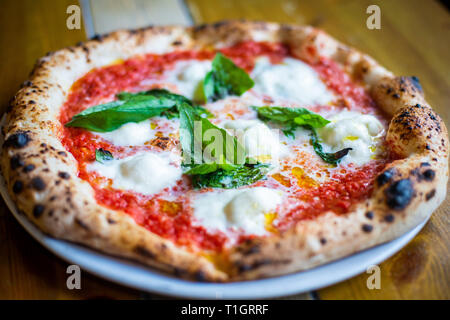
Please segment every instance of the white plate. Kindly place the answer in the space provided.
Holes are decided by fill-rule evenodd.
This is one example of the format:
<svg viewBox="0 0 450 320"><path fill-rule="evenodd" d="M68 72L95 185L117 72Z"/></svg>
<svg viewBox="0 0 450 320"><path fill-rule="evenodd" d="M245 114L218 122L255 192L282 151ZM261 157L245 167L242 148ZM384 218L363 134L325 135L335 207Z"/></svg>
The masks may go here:
<svg viewBox="0 0 450 320"><path fill-rule="evenodd" d="M43 233L22 214L19 214L4 185L3 177L1 177L0 186L0 191L7 205L21 225L41 244L56 255L70 263L79 265L81 269L103 278L137 289L171 296L195 298L251 299L275 297L305 292L328 286L352 277L365 271L369 266L378 264L397 252L407 244L425 225L425 221L404 235L392 241L311 270L273 278L258 280L223 284L209 283L201 283L182 280L146 267L142 265L107 255L70 242L59 240L48 236Z"/></svg>

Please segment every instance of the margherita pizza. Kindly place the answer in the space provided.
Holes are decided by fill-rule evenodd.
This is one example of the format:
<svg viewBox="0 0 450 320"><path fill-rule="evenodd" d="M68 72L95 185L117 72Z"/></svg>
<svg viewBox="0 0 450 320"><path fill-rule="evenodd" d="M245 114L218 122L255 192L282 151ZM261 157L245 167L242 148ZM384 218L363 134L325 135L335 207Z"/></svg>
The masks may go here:
<svg viewBox="0 0 450 320"><path fill-rule="evenodd" d="M421 86L417 77L396 77L368 56L338 42L323 32L312 27L235 21L192 27L153 27L131 31L118 31L50 54L39 60L30 77L12 100L3 129L2 171L11 196L20 210L45 232L55 237L83 244L111 254L132 259L189 278L212 281L231 281L279 275L314 267L396 238L425 220L445 198L448 175L448 137L445 125L424 99Z"/></svg>

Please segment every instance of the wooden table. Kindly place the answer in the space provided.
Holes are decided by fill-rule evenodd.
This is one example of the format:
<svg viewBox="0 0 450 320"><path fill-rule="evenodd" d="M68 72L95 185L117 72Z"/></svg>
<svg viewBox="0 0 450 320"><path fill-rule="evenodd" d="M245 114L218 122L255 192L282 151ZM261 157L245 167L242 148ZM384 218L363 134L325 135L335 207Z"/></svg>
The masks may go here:
<svg viewBox="0 0 450 320"><path fill-rule="evenodd" d="M78 2L67 0L9 0L2 2L0 13L0 60L2 64L2 74L0 78L0 105L3 111L11 97L26 78L36 59L45 53L86 39L86 34L100 33L120 27L138 27L150 24L177 23L185 24L211 22L223 19L242 18L315 25L325 30L335 37L368 53L397 74L419 76L423 84L428 100L449 125L450 115L450 63L448 56L450 49L450 15L442 5L435 1L409 0L313 0L309 1L269 0L230 0L222 1L200 0L155 0L151 1L137 0L81 0L85 22L80 30L67 30L66 23L68 6ZM450 257L449 253L450 235L450 195L434 214L421 233L396 255L381 264L381 290L370 290L366 288L367 274L363 274L333 286L319 290L309 295L299 295L285 298L292 299L310 298L331 299L450 299ZM67 290L66 285L66 263L52 255L31 238L12 217L4 202L0 199L0 299L83 299L102 298L125 299L158 299L162 297L126 288L83 273L81 290ZM369 30L366 26L366 7L376 3L381 9L381 30Z"/></svg>

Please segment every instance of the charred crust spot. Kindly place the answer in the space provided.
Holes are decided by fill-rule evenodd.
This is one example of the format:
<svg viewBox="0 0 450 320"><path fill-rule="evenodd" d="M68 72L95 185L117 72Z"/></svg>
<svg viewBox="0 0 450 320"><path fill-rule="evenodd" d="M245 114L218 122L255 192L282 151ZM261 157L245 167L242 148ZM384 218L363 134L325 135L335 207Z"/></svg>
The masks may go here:
<svg viewBox="0 0 450 320"><path fill-rule="evenodd" d="M22 181L18 180L14 182L12 189L15 194L16 194L20 193L23 189L24 184L23 183Z"/></svg>
<svg viewBox="0 0 450 320"><path fill-rule="evenodd" d="M86 230L89 230L89 226L81 220L77 218L75 219L75 223L81 227L82 228Z"/></svg>
<svg viewBox="0 0 450 320"><path fill-rule="evenodd" d="M390 223L394 221L395 219L394 215L390 214L388 214L384 217L384 221Z"/></svg>
<svg viewBox="0 0 450 320"><path fill-rule="evenodd" d="M178 40L175 41L174 42L173 40L172 45L177 46L182 45L182 41Z"/></svg>
<svg viewBox="0 0 450 320"><path fill-rule="evenodd" d="M58 176L63 179L67 179L66 180L70 178L70 174L66 172L60 171L59 173L58 171Z"/></svg>
<svg viewBox="0 0 450 320"><path fill-rule="evenodd" d="M196 280L200 282L204 282L208 280L207 279L205 272L204 272L201 270L200 270L196 272L194 276Z"/></svg>
<svg viewBox="0 0 450 320"><path fill-rule="evenodd" d="M421 167L425 167L432 166L427 162L423 162L421 163L420 164Z"/></svg>
<svg viewBox="0 0 450 320"><path fill-rule="evenodd" d="M374 216L374 213L371 211L369 211L365 213L365 217L370 220L372 220Z"/></svg>
<svg viewBox="0 0 450 320"><path fill-rule="evenodd" d="M436 190L434 189L432 190L425 195L426 201L428 201L434 197L436 193Z"/></svg>
<svg viewBox="0 0 450 320"><path fill-rule="evenodd" d="M431 169L428 169L423 172L422 176L425 181L430 181L430 182L434 180L435 176L435 171Z"/></svg>
<svg viewBox="0 0 450 320"><path fill-rule="evenodd" d="M34 206L33 211L33 215L36 219L37 218L41 217L45 209L44 205L38 204Z"/></svg>
<svg viewBox="0 0 450 320"><path fill-rule="evenodd" d="M58 154L58 155L66 157L67 155L68 154L64 151L60 151L56 153Z"/></svg>
<svg viewBox="0 0 450 320"><path fill-rule="evenodd" d="M26 80L26 81L22 83L21 87L23 88L24 87L31 87L33 84L33 82L29 80Z"/></svg>
<svg viewBox="0 0 450 320"><path fill-rule="evenodd" d="M25 147L31 139L30 138L27 132L21 132L23 131L10 135L4 144L7 147L12 147L17 149Z"/></svg>
<svg viewBox="0 0 450 320"><path fill-rule="evenodd" d="M103 36L98 34L96 34L90 39L92 40L101 42L102 40L103 42Z"/></svg>
<svg viewBox="0 0 450 320"><path fill-rule="evenodd" d="M327 239L322 237L321 239L320 237L320 242L323 246L324 245L327 243Z"/></svg>
<svg viewBox="0 0 450 320"><path fill-rule="evenodd" d="M187 272L186 270L181 268L175 267L174 267L173 271L174 275L180 277L186 274Z"/></svg>
<svg viewBox="0 0 450 320"><path fill-rule="evenodd" d="M258 253L262 250L261 249L259 245L251 245L246 248L243 248L242 250L242 254L245 255L249 255L253 254Z"/></svg>
<svg viewBox="0 0 450 320"><path fill-rule="evenodd" d="M114 224L118 222L110 218L108 218L107 221L109 224Z"/></svg>
<svg viewBox="0 0 450 320"><path fill-rule="evenodd" d="M142 245L138 245L134 247L134 252L146 258L154 259L155 257L155 255L150 251L143 246Z"/></svg>
<svg viewBox="0 0 450 320"><path fill-rule="evenodd" d="M12 170L14 170L20 167L24 166L24 162L23 161L19 155L14 155L10 160L10 166Z"/></svg>
<svg viewBox="0 0 450 320"><path fill-rule="evenodd" d="M377 177L377 182L379 186L382 186L390 181L394 175L394 169L389 169L385 171Z"/></svg>
<svg viewBox="0 0 450 320"><path fill-rule="evenodd" d="M423 92L423 89L420 82L419 78L415 76L411 76L413 77L409 77L409 79L414 88L418 90L419 92Z"/></svg>
<svg viewBox="0 0 450 320"><path fill-rule="evenodd" d="M391 96L395 99L399 99L400 97L401 96L397 93L395 93Z"/></svg>
<svg viewBox="0 0 450 320"><path fill-rule="evenodd" d="M257 260L252 263L247 263L237 262L236 265L237 269L238 267L239 272L243 272L253 270L263 266L271 264L274 265L282 264L286 264L292 262L289 260L275 260L267 258L263 259Z"/></svg>
<svg viewBox="0 0 450 320"><path fill-rule="evenodd" d="M369 233L373 230L373 226L368 224L363 224L362 226L362 230L367 233Z"/></svg>
<svg viewBox="0 0 450 320"><path fill-rule="evenodd" d="M395 182L390 185L385 191L386 200L386 204L391 208L395 210L399 210L403 209L410 203L414 193L413 185L410 179L403 179Z"/></svg>
<svg viewBox="0 0 450 320"><path fill-rule="evenodd" d="M194 32L202 31L203 30L207 28L207 24L201 24L194 27Z"/></svg>
<svg viewBox="0 0 450 320"><path fill-rule="evenodd" d="M34 177L31 181L31 185L35 190L40 191L44 190L46 186L44 181L39 177Z"/></svg>
<svg viewBox="0 0 450 320"><path fill-rule="evenodd" d="M35 165L33 164L29 164L27 165L23 168L23 172L27 173L33 171L35 169Z"/></svg>

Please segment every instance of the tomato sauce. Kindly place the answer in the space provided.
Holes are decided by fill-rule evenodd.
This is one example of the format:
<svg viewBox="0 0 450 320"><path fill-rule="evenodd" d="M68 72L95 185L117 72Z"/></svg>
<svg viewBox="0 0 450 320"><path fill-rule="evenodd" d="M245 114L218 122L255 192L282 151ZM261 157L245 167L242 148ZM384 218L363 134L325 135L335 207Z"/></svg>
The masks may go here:
<svg viewBox="0 0 450 320"><path fill-rule="evenodd" d="M78 173L80 178L89 182L93 188L98 203L112 209L122 210L128 214L140 225L157 234L194 250L199 249L218 251L224 250L228 238L222 233L210 234L204 227L193 225L191 218L191 209L188 197L182 196L191 188L189 179L185 177L171 190L164 190L157 195L147 196L131 191L118 190L111 187L112 182L86 169L87 164L95 161L95 150L101 148L107 149L115 155L132 154L144 149L151 149L153 146L129 147L117 147L98 139L91 133L86 130L61 126L61 140L66 149L73 154L78 163ZM60 119L62 125L68 122L74 115L91 106L113 100L115 95L122 91L137 91L151 89L142 85L141 81L148 79L158 79L165 70L170 70L177 61L191 59L204 60L213 58L216 51L204 50L202 51L182 51L159 55L150 54L133 58L108 66L92 70L74 84L66 102L61 110ZM298 188L295 194L299 204L290 210L276 226L280 230L285 230L300 220L311 219L331 209L338 214L345 214L356 203L368 197L372 191L371 187L375 177L385 164L384 160L375 160L363 167L336 173L326 183L309 188ZM376 113L375 104L362 87L354 84L348 75L335 63L326 59L320 59L318 63L312 66L320 75L329 89L342 99L342 107ZM242 68L249 72L253 69L256 57L267 55L273 63L279 62L285 57L290 55L289 49L281 44L246 42L220 50ZM274 187L279 186L273 177L264 181L260 181L256 184ZM169 195L176 200L168 201L164 199L164 195ZM251 238L243 235L240 240Z"/></svg>

